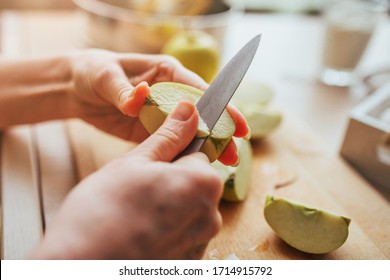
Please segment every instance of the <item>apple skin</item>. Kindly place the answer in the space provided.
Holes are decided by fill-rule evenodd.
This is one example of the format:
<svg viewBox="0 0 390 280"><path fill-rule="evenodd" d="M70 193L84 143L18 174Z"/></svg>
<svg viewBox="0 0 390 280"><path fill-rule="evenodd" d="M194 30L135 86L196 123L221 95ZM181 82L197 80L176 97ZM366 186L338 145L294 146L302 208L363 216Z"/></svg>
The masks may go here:
<svg viewBox="0 0 390 280"><path fill-rule="evenodd" d="M218 72L220 64L220 50L216 39L208 33L198 30L186 30L175 35L165 44L162 50L163 54L171 55L177 59L188 69L196 73L208 83L212 81Z"/></svg>
<svg viewBox="0 0 390 280"><path fill-rule="evenodd" d="M270 108L270 104L274 96L274 93L271 87L257 80L252 80L244 79L239 86L231 101L241 112L245 118L251 131L251 140L263 139L265 138L275 131L280 125L283 119L283 115L280 111Z"/></svg>
<svg viewBox="0 0 390 280"><path fill-rule="evenodd" d="M351 219L325 211L306 206L298 202L282 198L276 198L272 196L267 196L264 209L264 216L267 222L279 237L291 246L299 250L307 253L318 254L328 253L340 247L346 240L349 233L348 229Z"/></svg>
<svg viewBox="0 0 390 280"><path fill-rule="evenodd" d="M234 138L237 148L238 153L240 158L240 163L236 166L226 166L220 162L216 161L211 164L216 170L224 183L224 191L222 195L222 200L226 201L235 202L245 201L247 197L250 190L252 170L253 154L252 148L250 142L241 138Z"/></svg>
<svg viewBox="0 0 390 280"><path fill-rule="evenodd" d="M273 110L266 108L255 103L239 103L235 106L238 108L245 118L251 131L251 139L254 140L258 139L262 139L266 137L276 130L280 125L283 119L282 115L279 111Z"/></svg>

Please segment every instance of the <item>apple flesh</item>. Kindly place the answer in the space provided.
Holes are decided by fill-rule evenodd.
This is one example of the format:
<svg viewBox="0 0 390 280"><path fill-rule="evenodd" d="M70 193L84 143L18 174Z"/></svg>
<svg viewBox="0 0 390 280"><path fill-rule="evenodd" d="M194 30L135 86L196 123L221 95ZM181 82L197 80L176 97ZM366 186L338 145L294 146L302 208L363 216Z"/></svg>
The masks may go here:
<svg viewBox="0 0 390 280"><path fill-rule="evenodd" d="M154 133L163 123L170 112L174 109L176 105L184 96L188 96L197 102L203 94L203 91L184 84L171 82L162 82L154 84L150 88L150 94L146 99L145 103L141 108L139 114L139 119L142 124L149 133ZM207 138L200 151L206 154L211 162L215 161L222 154L233 135L236 129L235 124L229 113L225 109L212 131L210 131L207 126L200 117L196 137L201 138Z"/></svg>
<svg viewBox="0 0 390 280"><path fill-rule="evenodd" d="M245 200L248 194L250 187L251 176L252 162L253 155L252 154L252 149L249 141L240 138L236 138L235 141L240 160L239 164L236 166L227 166L217 161L211 164L216 170L224 183L224 191L222 197L223 200L236 202Z"/></svg>
<svg viewBox="0 0 390 280"><path fill-rule="evenodd" d="M321 254L330 252L338 248L346 241L349 232L348 229L351 219L325 211L306 206L294 201L282 198L276 198L272 196L267 196L264 211L264 216L267 222L279 237L291 246L303 252L315 254Z"/></svg>
<svg viewBox="0 0 390 280"><path fill-rule="evenodd" d="M267 85L254 80L243 80L232 99L232 103L239 109L246 119L251 132L251 139L255 140L265 138L270 134L278 127L279 127L282 121L282 114L278 111L268 108L274 96L273 90Z"/></svg>
<svg viewBox="0 0 390 280"><path fill-rule="evenodd" d="M244 116L247 121L249 127L251 131L251 139L259 139L267 137L269 135L280 126L283 118L281 112L269 109L254 103L241 103L236 106Z"/></svg>

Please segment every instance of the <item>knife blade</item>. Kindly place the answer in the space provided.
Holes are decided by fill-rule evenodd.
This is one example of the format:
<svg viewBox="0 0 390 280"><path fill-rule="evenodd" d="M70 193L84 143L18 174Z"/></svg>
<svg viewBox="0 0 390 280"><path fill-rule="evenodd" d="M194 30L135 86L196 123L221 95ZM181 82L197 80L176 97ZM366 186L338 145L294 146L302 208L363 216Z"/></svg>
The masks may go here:
<svg viewBox="0 0 390 280"><path fill-rule="evenodd" d="M255 55L261 38L261 33L249 41L226 65L220 72L204 93L197 103L196 106L200 116L210 130L211 131L223 112L245 75ZM181 152L177 158L199 151L207 138L194 138L190 144Z"/></svg>

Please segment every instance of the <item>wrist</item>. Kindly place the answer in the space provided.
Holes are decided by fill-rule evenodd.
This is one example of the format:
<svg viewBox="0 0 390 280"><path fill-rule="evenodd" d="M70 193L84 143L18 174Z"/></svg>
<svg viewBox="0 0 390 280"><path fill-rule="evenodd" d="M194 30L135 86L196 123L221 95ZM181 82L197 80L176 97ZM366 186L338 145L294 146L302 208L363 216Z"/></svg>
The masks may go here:
<svg viewBox="0 0 390 280"><path fill-rule="evenodd" d="M69 97L72 90L71 55L67 55L25 59L21 60L6 60L0 64L0 79L2 82L0 85L0 111L2 116L0 122L0 128L4 128L13 125L34 123L49 120L66 118L70 116L69 109Z"/></svg>

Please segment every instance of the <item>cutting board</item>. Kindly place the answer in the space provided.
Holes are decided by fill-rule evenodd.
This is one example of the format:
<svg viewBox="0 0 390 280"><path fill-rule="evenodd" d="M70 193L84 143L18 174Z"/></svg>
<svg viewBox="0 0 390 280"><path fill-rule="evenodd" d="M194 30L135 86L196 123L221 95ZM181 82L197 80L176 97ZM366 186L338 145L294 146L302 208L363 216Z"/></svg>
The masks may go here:
<svg viewBox="0 0 390 280"><path fill-rule="evenodd" d="M76 185L78 180L72 159L72 155L63 121L52 121L35 125L24 125L14 127L3 132L0 136L0 161L1 215L1 253L2 259L25 259L38 244L42 238L45 229L51 222L69 192Z"/></svg>
<svg viewBox="0 0 390 280"><path fill-rule="evenodd" d="M36 144L34 140L33 129L29 126L21 126L9 130L2 135L0 158L1 166L0 180L1 192L1 236L2 240L1 245L1 251L2 259L23 259L34 248L41 238L43 230L40 208L40 201L38 171L37 165L34 163L37 161Z"/></svg>
<svg viewBox="0 0 390 280"><path fill-rule="evenodd" d="M223 218L223 228L211 241L204 256L205 259L222 259L232 254L241 259L390 259L390 205L387 198L367 182L339 157L325 153L319 141L291 118L286 117L285 121L277 131L266 139L252 143L254 154L252 170L250 192L246 201L238 203L220 202L220 208ZM349 237L343 246L328 254L316 255L303 253L289 246L276 236L267 224L262 214L265 198L269 194L290 198L352 218ZM103 133L88 125L79 121L68 122L67 127L74 153L78 174L82 178L93 172L110 160L136 146L136 144L123 141Z"/></svg>

